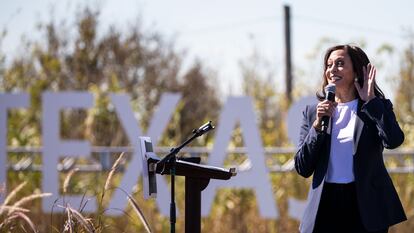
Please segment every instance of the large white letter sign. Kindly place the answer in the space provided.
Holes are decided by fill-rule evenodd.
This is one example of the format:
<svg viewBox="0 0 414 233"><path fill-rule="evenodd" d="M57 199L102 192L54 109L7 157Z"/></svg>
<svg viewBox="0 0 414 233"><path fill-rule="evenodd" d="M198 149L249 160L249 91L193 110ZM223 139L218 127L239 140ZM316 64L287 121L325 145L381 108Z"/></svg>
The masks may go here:
<svg viewBox="0 0 414 233"><path fill-rule="evenodd" d="M128 192L138 183L138 179L142 172L142 163L139 154L139 149L138 145L139 136L143 136L142 132L136 119L129 103L131 99L126 95L111 94L111 101L115 107L118 118L119 118L133 148L133 154L128 166L121 181L120 188L122 189L116 189L109 204L107 214L112 215L120 215L124 213L121 210L125 209L127 202L126 195L121 191L124 190ZM163 94L159 104L158 109L154 114L149 127L147 134L152 140L154 146L156 145L168 123L169 120L181 96L178 94ZM166 182L162 177L158 176L157 179L157 186L158 194L157 202L161 214L168 216L169 214L169 205L168 201L169 193Z"/></svg>
<svg viewBox="0 0 414 233"><path fill-rule="evenodd" d="M316 104L317 100L315 96L308 96L302 98L291 105L288 112L287 117L288 136L291 141L295 146L299 145L300 132L300 128L302 121L303 115L302 113L306 106L307 105ZM288 210L289 216L297 220L301 220L306 204L306 200L299 200L290 197L288 200L289 206Z"/></svg>
<svg viewBox="0 0 414 233"><path fill-rule="evenodd" d="M0 186L4 185L4 189L6 190L7 180L7 128L8 130L7 123L7 113L9 108L28 107L29 103L29 96L27 93L13 94L5 94L1 93L0 96ZM4 199L3 193L0 197L0 203L2 203Z"/></svg>
<svg viewBox="0 0 414 233"><path fill-rule="evenodd" d="M43 171L42 182L43 192L52 193L52 196L43 199L43 210L48 213L52 210L61 212L65 209L57 208L53 205L65 205L69 202L71 206L80 206L81 202L88 200L87 204L83 210L87 212L96 212L96 198L92 196L88 196L84 197L80 195L66 196L64 198L60 197L58 186L59 176L57 169L57 165L59 160L59 156L67 156L78 157L90 155L90 143L86 141L72 140L60 140L60 110L64 108L89 108L93 106L93 95L85 92L66 92L56 93L46 92L42 94L43 112L42 126L43 136L43 162L42 173Z"/></svg>
<svg viewBox="0 0 414 233"><path fill-rule="evenodd" d="M211 180L210 184L203 193L202 211L203 217L209 213L217 188L222 187L247 188L252 188L256 193L256 198L259 204L260 214L266 218L277 218L278 214L275 201L272 194L271 184L268 171L265 162L265 156L263 147L256 121L251 98L247 97L233 97L228 99L220 117L214 147L209 157L208 165L222 166L225 159L228 144L235 126L239 122L242 130L243 138L247 151L247 154L251 162L252 166L250 170L243 172L238 172L237 176L233 177L232 179L223 181L219 180Z"/></svg>

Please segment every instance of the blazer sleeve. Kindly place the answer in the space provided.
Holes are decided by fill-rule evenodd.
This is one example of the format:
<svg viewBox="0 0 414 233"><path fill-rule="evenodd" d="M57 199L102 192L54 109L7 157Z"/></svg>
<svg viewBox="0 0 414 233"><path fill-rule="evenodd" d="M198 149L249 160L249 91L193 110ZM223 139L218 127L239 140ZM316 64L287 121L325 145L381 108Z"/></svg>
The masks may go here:
<svg viewBox="0 0 414 233"><path fill-rule="evenodd" d="M294 158L295 162L295 168L298 173L302 176L306 178L312 175L314 171L319 158L320 153L325 134L316 130L312 125L313 121L312 120L316 113L316 106L307 106L303 113L303 118L301 127L300 131L300 135L299 146ZM313 111L313 117L311 116Z"/></svg>
<svg viewBox="0 0 414 233"><path fill-rule="evenodd" d="M404 134L399 125L396 119L395 115L393 111L393 106L390 100L386 99L381 99L377 97L371 100L362 105L361 111L365 113L375 124L378 131L379 137L381 138L383 146L388 149L393 149L399 146L403 143L404 139Z"/></svg>

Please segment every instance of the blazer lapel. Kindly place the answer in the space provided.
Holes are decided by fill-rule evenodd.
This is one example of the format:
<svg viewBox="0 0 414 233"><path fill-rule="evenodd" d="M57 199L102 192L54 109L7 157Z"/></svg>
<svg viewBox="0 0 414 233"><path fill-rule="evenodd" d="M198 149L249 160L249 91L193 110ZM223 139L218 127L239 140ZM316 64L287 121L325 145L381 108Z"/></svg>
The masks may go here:
<svg viewBox="0 0 414 233"><path fill-rule="evenodd" d="M363 102L360 100L358 103L358 108L355 121L355 128L353 138L353 155L355 155L356 154L358 145L363 128L364 124L363 120L361 118L361 109Z"/></svg>

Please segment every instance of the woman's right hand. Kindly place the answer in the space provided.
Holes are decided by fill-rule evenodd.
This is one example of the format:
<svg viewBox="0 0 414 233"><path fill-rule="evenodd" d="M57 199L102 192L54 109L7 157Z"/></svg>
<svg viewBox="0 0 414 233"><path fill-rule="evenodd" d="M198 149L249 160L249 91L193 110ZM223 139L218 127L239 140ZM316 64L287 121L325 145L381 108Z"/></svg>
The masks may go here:
<svg viewBox="0 0 414 233"><path fill-rule="evenodd" d="M316 119L314 123L313 122L313 127L315 127L317 129L321 129L322 118L323 116L327 116L332 117L333 113L334 112L337 105L337 104L338 103L327 100L325 100L319 103L318 104L316 110L317 110L316 115Z"/></svg>

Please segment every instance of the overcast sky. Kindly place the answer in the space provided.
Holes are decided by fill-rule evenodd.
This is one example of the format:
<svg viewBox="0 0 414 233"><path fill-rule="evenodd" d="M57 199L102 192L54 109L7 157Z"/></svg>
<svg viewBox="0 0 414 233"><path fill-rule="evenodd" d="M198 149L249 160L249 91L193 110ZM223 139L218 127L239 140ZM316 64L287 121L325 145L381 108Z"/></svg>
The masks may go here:
<svg viewBox="0 0 414 233"><path fill-rule="evenodd" d="M100 30L105 31L109 25L115 24L122 29L126 29L128 24L133 23L141 14L144 28L159 32L167 39L174 40L178 50L187 50L187 62L197 57L217 72L221 84L220 88L224 94L240 94L240 84L239 61L249 56L255 48L269 62L271 69L275 72L274 83L282 91L284 68L283 7L286 3L291 7L292 23L292 38L293 60L297 74L303 80L314 80L310 83L317 83L320 77L322 57L311 60L306 57L314 50L321 38L330 38L339 43L344 43L366 41L366 51L373 61L386 61L385 65L379 68L378 80L387 95L392 95L391 85L385 79L386 75L395 72L400 61L398 56L389 59L385 56L380 58L376 57L376 49L385 42L396 47L396 54L401 53L407 44L406 31L414 29L414 17L412 13L414 6L414 1L408 0L397 1L379 0L350 0L344 1L302 0L282 1L272 0L212 0L208 1L192 0L98 0L91 1L71 0L18 0L8 1L2 0L0 14L0 27L7 27L8 33L1 48L9 57L19 52L20 37L25 34L27 38L38 38L40 34L34 33L36 23L48 21L52 16L59 20L64 19L69 23L73 23L76 10L81 6L87 4L101 9L100 22Z"/></svg>

